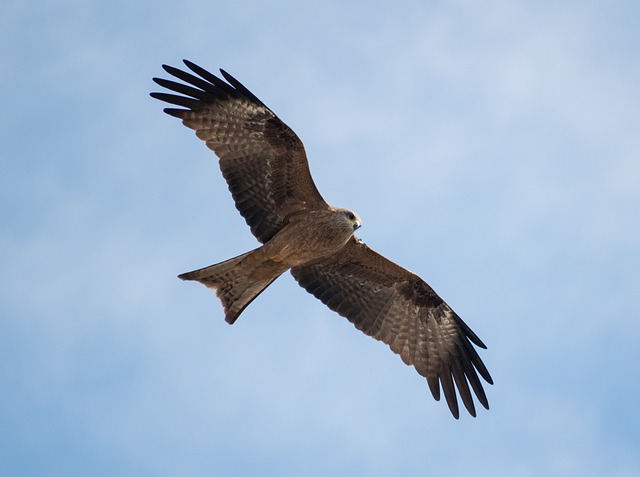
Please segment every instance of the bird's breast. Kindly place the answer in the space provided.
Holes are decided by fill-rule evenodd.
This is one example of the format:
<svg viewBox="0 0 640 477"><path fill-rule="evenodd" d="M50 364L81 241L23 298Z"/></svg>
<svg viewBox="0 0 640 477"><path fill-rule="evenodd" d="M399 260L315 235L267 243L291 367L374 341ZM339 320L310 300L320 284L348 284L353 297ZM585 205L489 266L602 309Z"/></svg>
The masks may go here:
<svg viewBox="0 0 640 477"><path fill-rule="evenodd" d="M281 261L292 268L303 265L334 253L341 249L349 239L353 233L341 223L330 220L305 220L289 224L274 236L265 246L268 257L275 261Z"/></svg>

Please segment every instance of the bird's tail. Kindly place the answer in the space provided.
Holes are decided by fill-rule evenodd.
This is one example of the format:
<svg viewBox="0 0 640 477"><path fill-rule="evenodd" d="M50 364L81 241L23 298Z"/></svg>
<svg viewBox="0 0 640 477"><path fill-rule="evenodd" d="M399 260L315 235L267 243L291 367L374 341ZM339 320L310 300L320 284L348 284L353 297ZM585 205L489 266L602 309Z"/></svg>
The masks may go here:
<svg viewBox="0 0 640 477"><path fill-rule="evenodd" d="M177 277L183 280L192 280L200 282L209 288L216 290L216 294L223 304L225 315L225 319L229 324L233 324L245 308L278 277L286 270L271 260L263 260L260 256L260 248L225 261L197 270L185 273Z"/></svg>

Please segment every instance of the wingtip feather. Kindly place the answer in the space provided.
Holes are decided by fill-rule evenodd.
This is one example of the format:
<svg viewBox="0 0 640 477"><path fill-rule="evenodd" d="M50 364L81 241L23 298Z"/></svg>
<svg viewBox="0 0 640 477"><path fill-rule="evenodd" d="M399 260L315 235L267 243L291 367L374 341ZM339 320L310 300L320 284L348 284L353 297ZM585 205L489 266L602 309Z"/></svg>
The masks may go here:
<svg viewBox="0 0 640 477"><path fill-rule="evenodd" d="M428 376L427 378L427 382L431 393L433 397L436 401L440 401L440 390L439 381L437 377L433 376Z"/></svg>
<svg viewBox="0 0 640 477"><path fill-rule="evenodd" d="M164 107L163 112L173 117L179 118L180 119L184 119L184 113L188 112L189 110L173 108L165 108Z"/></svg>

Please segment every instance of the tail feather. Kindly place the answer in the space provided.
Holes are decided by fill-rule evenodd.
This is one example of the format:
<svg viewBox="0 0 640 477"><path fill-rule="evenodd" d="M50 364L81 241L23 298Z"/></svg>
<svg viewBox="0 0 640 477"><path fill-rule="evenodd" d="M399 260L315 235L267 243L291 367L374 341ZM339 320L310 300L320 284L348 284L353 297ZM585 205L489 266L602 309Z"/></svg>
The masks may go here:
<svg viewBox="0 0 640 477"><path fill-rule="evenodd" d="M251 263L255 260L245 260L252 254L258 250L254 250L223 262L200 269L182 274L177 277L183 280L192 280L200 282L209 288L216 290L216 294L223 304L225 315L225 319L229 324L233 324L245 308L277 278L282 274L284 270L274 270L274 274L260 274L260 278L251 277L257 268L264 268L262 263Z"/></svg>

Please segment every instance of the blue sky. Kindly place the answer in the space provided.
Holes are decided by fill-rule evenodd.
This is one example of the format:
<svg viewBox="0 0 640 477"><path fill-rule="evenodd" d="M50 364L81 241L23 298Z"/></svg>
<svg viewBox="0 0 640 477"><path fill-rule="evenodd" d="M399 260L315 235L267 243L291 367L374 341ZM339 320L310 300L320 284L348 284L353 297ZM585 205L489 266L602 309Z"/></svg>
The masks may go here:
<svg viewBox="0 0 640 477"><path fill-rule="evenodd" d="M8 1L0 21L0 265L0 475L346 475L637 476L640 472L639 358L640 317L640 43L638 2L457 1L443 2L248 2ZM365 222L359 234L371 247L425 277L490 347L481 353L497 384L486 389L492 409L454 421L443 402L433 402L425 381L381 344L361 334L284 275L230 328L214 295L199 284L181 282L175 275L229 258L257 246L235 209L211 152L149 96L163 63L177 65L186 57L212 70L221 66L241 80L295 130L305 143L316 183L329 203L356 210Z"/></svg>

